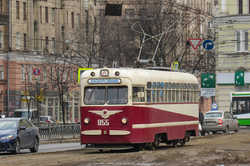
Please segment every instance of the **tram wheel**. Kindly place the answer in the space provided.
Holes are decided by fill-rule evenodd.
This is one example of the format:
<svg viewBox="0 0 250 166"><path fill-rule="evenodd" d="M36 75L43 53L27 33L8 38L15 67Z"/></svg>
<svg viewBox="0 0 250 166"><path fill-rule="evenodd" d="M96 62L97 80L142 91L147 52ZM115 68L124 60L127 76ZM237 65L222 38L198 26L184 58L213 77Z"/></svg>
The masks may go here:
<svg viewBox="0 0 250 166"><path fill-rule="evenodd" d="M175 147L177 146L178 140L173 140L172 142L172 146Z"/></svg>
<svg viewBox="0 0 250 166"><path fill-rule="evenodd" d="M179 139L179 144L180 146L184 146L185 144L185 138L180 140Z"/></svg>
<svg viewBox="0 0 250 166"><path fill-rule="evenodd" d="M154 140L153 145L155 149L159 148L161 140L160 135L156 135Z"/></svg>

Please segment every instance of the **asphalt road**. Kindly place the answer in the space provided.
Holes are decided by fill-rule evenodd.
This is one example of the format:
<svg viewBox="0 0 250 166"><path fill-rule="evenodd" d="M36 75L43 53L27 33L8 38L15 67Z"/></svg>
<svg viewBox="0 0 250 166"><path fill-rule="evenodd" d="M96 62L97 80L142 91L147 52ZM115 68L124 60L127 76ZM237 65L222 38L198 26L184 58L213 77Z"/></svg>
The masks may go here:
<svg viewBox="0 0 250 166"><path fill-rule="evenodd" d="M54 144L42 144L39 146L39 150L38 153L55 152L63 151L74 150L78 150L83 148L86 146L81 146L80 143L56 143ZM27 153L31 152L27 149L23 149L25 150L21 150L21 153Z"/></svg>
<svg viewBox="0 0 250 166"><path fill-rule="evenodd" d="M84 148L85 148L85 145L81 146L79 142L75 143L62 143L46 144L40 144L38 153L56 152L63 151L74 150L78 150ZM250 133L250 127L241 127L239 131L240 132L246 132L246 131ZM27 149L23 150L21 150L21 152L22 154L29 153L31 152ZM4 154L2 153L0 153L0 154Z"/></svg>

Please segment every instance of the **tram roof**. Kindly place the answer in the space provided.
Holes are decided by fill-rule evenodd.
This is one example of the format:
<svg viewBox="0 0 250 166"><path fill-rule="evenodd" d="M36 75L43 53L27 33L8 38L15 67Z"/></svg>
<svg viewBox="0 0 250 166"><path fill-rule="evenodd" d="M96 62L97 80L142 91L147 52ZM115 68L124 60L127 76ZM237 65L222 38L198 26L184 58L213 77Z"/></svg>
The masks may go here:
<svg viewBox="0 0 250 166"><path fill-rule="evenodd" d="M120 73L119 77L125 78L124 77L130 78L133 82L133 84L140 84L143 82L164 82L168 81L169 82L188 83L198 83L198 82L197 78L193 75L189 73L180 72L168 71L163 71L146 69L134 68L101 68L99 69L87 70L81 75L81 79L90 77L91 72L95 72L95 76L91 78L97 78L101 77L100 72L100 71L105 69L109 71L109 77L118 77L114 75L116 74L114 73L118 71Z"/></svg>

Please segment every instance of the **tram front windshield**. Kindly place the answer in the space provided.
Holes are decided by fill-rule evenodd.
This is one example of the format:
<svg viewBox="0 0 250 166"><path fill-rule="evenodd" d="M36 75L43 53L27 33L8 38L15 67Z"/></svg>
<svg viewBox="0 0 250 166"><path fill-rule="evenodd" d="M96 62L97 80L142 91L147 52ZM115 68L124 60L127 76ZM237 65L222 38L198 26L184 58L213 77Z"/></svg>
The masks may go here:
<svg viewBox="0 0 250 166"><path fill-rule="evenodd" d="M101 105L108 104L112 105L121 104L127 104L128 102L128 87L126 86L96 86L94 87L86 87L84 90L84 104L89 105Z"/></svg>

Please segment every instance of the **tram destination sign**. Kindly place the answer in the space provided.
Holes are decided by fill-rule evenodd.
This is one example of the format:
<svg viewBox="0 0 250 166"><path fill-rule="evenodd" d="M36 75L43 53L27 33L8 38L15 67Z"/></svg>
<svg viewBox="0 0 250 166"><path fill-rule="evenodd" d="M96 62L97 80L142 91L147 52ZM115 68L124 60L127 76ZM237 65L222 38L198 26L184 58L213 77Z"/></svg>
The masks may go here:
<svg viewBox="0 0 250 166"><path fill-rule="evenodd" d="M109 79L105 78L107 79L89 79L88 82L90 84L120 84L121 82L121 80L119 79Z"/></svg>

